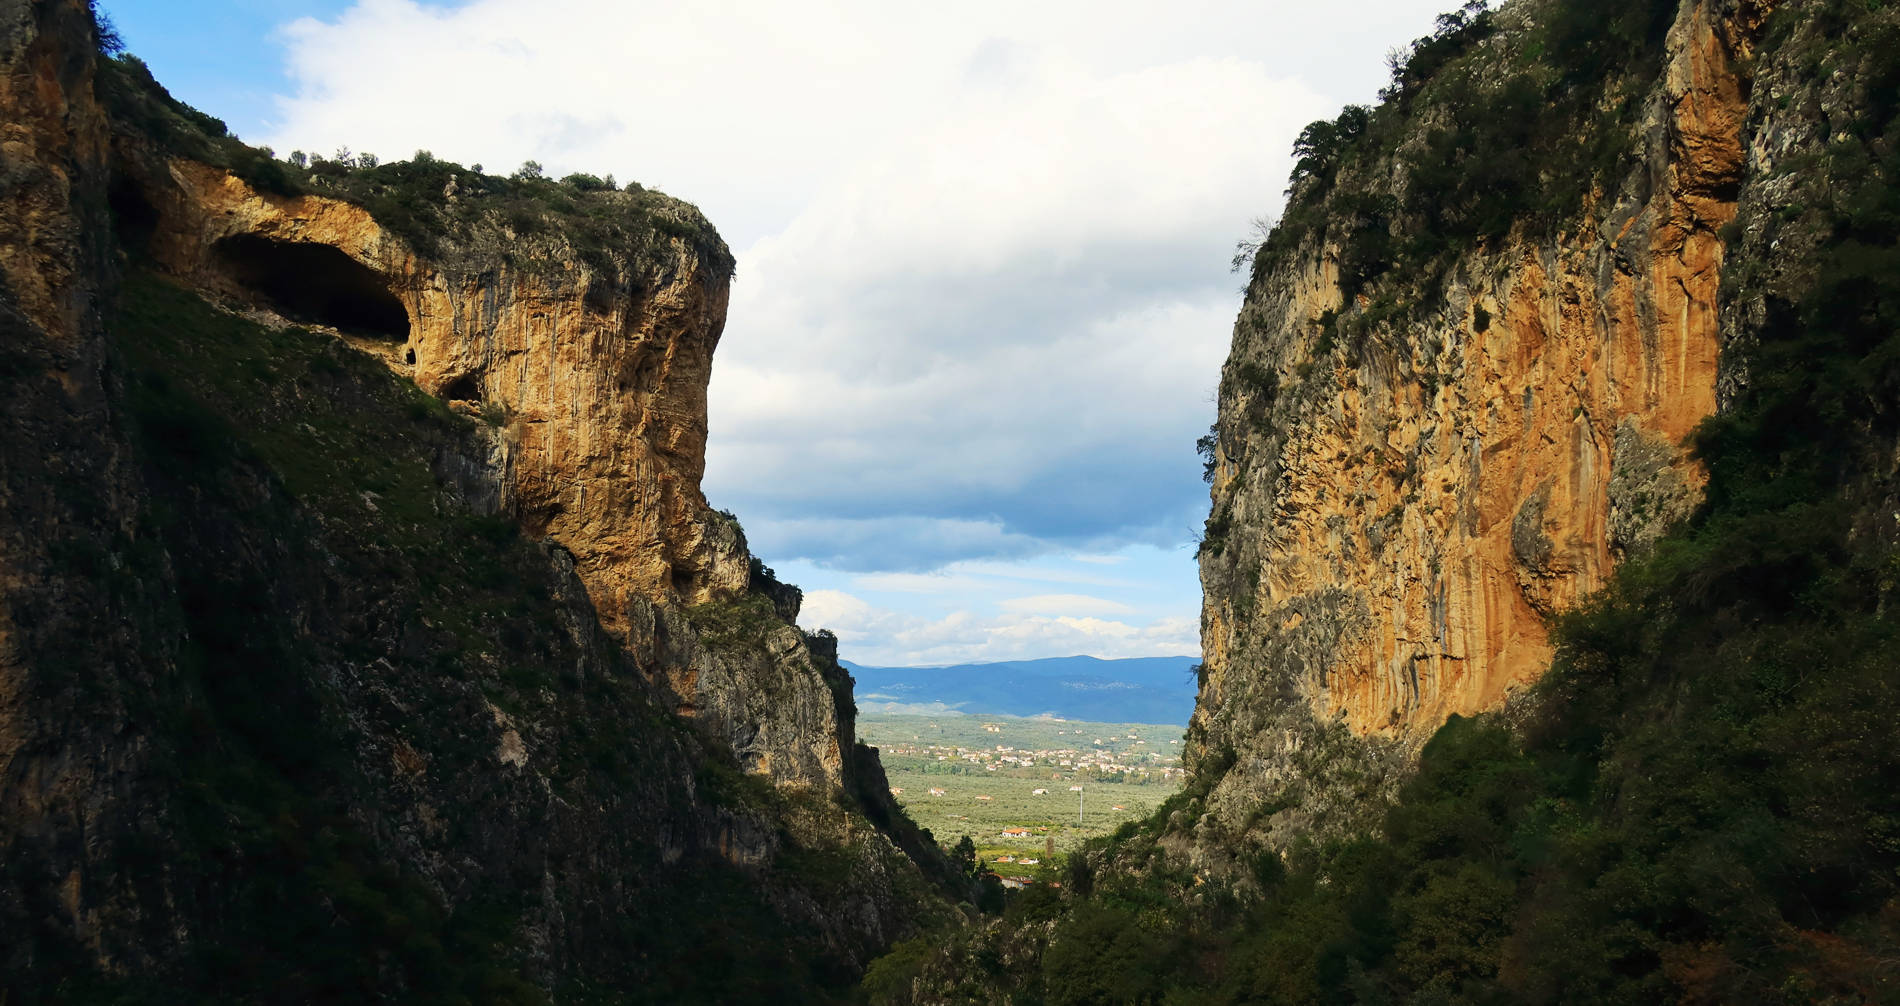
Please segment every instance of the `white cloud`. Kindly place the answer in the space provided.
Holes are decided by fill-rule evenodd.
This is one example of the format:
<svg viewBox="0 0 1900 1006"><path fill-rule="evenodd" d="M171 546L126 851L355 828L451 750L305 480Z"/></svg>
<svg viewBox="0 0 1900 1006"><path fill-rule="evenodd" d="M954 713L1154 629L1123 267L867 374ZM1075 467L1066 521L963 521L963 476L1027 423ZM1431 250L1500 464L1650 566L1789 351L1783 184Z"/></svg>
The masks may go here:
<svg viewBox="0 0 1900 1006"><path fill-rule="evenodd" d="M830 628L837 632L837 626L851 626L853 631L876 614L870 604L855 596L838 590L811 590L804 593L799 621L809 629Z"/></svg>
<svg viewBox="0 0 1900 1006"><path fill-rule="evenodd" d="M700 201L741 245L779 229L830 180L939 125L975 101L1056 93L1070 80L1104 81L1153 69L1161 76L1195 63L1246 62L1328 96L1327 105L1368 98L1381 79L1386 48L1424 32L1446 0L1361 0L1349 6L1198 0L1162 5L1133 0L966 1L953 8L856 0L819 5L746 0L691 5L635 0L475 0L450 7L395 0L362 0L332 20L301 19L281 31L294 87L267 142L327 151L340 143L396 157L421 146L448 157L507 168L530 156L564 170L617 171ZM1013 137L1026 145L1062 134L1062 122L1017 119ZM1292 136L1269 134L1223 140L1280 156ZM1197 104L1244 110L1257 94L1194 94ZM1237 226L1260 208L1236 206L1228 225Z"/></svg>
<svg viewBox="0 0 1900 1006"><path fill-rule="evenodd" d="M1224 265L1236 226L1234 207L1271 205L1286 173L1284 145L1262 145L1260 136L1288 135L1324 106L1313 92L1236 59L1202 60L1102 74L1041 51L1016 55L1020 78L1011 89L967 92L914 132L828 185L786 229L749 249L714 387L708 489L742 512L861 509L865 518L929 515L1000 521L1000 531L1053 543L1181 540L1205 504L1191 445L1213 416L1210 401L1238 299ZM900 567L909 545L880 538L864 551Z"/></svg>
<svg viewBox="0 0 1900 1006"><path fill-rule="evenodd" d="M835 606L866 649L891 654L1145 653L1192 643L1194 628L1109 610L971 614L997 595L995 579L967 564L1182 543L1206 513L1193 441L1206 426L1239 295L1225 262L1248 220L1277 206L1298 128L1377 88L1385 49L1424 32L1444 0L1364 0L1351 6L1192 0L1166 5L1124 0L968 1L953 8L880 2L663 4L650 0L478 0L447 8L400 0L361 0L332 21L301 20L284 31L295 91L266 140L279 150L351 147L396 159L418 148L503 173L523 160L637 180L698 203L732 243L741 260L727 333L713 372L707 490L715 504L736 510L765 561L896 576L952 571L912 589L967 599L958 615L857 610L814 590L807 607ZM1198 585L1187 562L1169 568L1174 612L1191 608Z"/></svg>
<svg viewBox="0 0 1900 1006"><path fill-rule="evenodd" d="M1084 654L1107 658L1199 653L1198 623L1187 617L1156 618L1145 622L1084 616L1011 613L989 618L961 610L936 618L879 608L842 591L820 590L807 593L800 623L809 629L828 628L838 635L844 656L858 663L881 666L926 666Z"/></svg>
<svg viewBox="0 0 1900 1006"><path fill-rule="evenodd" d="M755 554L802 558L845 570L890 569L908 571L937 569L970 555L1025 557L1049 551L1051 546L1035 537L1006 530L1000 520L912 515L855 518L813 516L745 522L749 541ZM792 479L791 472L760 468L758 474L776 479ZM759 508L747 508L744 512L757 513Z"/></svg>
<svg viewBox="0 0 1900 1006"><path fill-rule="evenodd" d="M999 607L1011 613L1037 615L1119 615L1136 614L1136 609L1124 603L1097 597L1075 594L1048 594L1008 599L998 602Z"/></svg>
<svg viewBox="0 0 1900 1006"><path fill-rule="evenodd" d="M1016 589L1023 583L1067 584L1114 588L1125 588L1139 586L1132 581L1017 563L970 560L950 564L930 573L898 572L862 573L851 576L852 585L866 590L918 594L939 594L958 593L984 595ZM1085 560L1068 555L1071 560L1101 563L1125 561L1125 557L1100 558Z"/></svg>

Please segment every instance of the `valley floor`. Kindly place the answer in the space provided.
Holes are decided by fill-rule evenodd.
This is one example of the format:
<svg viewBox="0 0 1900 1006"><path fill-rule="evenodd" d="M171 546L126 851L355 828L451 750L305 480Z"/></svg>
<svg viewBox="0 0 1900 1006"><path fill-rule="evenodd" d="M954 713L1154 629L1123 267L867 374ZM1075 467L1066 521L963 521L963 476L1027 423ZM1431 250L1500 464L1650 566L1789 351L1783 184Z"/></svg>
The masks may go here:
<svg viewBox="0 0 1900 1006"><path fill-rule="evenodd" d="M858 722L861 737L878 747L894 796L915 821L947 845L968 834L980 857L1002 875L1031 875L1093 838L1109 835L1126 823L1143 819L1181 787L1180 726L973 715L929 716L867 716Z"/></svg>

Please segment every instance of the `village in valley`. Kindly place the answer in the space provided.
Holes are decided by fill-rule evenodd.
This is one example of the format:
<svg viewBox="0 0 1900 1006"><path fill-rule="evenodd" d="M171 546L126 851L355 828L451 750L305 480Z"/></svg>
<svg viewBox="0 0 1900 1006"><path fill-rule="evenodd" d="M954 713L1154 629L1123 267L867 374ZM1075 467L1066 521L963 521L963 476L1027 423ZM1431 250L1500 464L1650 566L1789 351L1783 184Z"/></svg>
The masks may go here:
<svg viewBox="0 0 1900 1006"><path fill-rule="evenodd" d="M893 795L916 822L947 844L969 834L981 858L1011 886L1021 886L1056 863L1082 842L1144 817L1182 785L1181 726L1094 723L1039 717L875 715L859 720L860 737L880 750Z"/></svg>

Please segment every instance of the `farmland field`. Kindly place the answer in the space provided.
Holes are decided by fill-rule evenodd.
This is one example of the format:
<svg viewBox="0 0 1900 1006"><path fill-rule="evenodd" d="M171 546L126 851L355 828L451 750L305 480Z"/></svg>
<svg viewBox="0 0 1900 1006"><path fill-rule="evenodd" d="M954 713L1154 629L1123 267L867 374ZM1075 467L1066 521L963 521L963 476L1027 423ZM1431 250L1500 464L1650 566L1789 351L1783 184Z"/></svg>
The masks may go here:
<svg viewBox="0 0 1900 1006"><path fill-rule="evenodd" d="M1179 725L1118 724L991 716L867 716L859 721L859 736L879 749L894 794L913 819L947 846L966 834L972 837L981 858L993 862L1005 856L1043 861L1019 870L1028 873L1055 857L1091 838L1112 832L1119 824L1144 817L1181 786ZM1028 834L1004 836L1004 828L1023 828ZM1009 872L1010 864L998 864L998 872Z"/></svg>

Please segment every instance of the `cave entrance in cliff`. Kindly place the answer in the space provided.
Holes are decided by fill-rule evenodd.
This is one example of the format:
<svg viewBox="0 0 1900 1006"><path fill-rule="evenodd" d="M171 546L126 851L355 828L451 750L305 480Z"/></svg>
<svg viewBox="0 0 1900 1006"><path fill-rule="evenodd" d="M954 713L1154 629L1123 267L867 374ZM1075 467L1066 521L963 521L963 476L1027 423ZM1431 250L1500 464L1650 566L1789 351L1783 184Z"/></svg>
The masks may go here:
<svg viewBox="0 0 1900 1006"><path fill-rule="evenodd" d="M465 375L452 380L442 391L440 397L446 401L459 401L479 403L483 400L478 383L473 376Z"/></svg>
<svg viewBox="0 0 1900 1006"><path fill-rule="evenodd" d="M395 340L407 340L411 325L406 309L379 274L330 245L278 241L251 235L238 235L218 241L214 249L227 275L246 288L266 298L278 311L294 321L326 325L342 331Z"/></svg>
<svg viewBox="0 0 1900 1006"><path fill-rule="evenodd" d="M121 248L136 258L147 256L159 222L159 212L134 183L122 177L114 179L108 191L108 204L112 216L114 232Z"/></svg>

